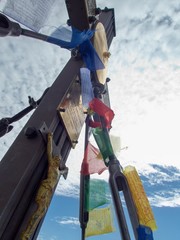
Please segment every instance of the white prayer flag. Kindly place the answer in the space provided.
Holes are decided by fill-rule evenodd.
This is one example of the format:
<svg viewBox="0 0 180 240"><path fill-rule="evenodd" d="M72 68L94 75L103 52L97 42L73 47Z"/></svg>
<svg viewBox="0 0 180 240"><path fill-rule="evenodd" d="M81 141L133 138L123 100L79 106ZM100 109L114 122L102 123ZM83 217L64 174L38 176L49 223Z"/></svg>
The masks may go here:
<svg viewBox="0 0 180 240"><path fill-rule="evenodd" d="M82 97L82 101L83 107L88 108L89 106L89 102L94 98L94 94L93 93L91 80L90 73L89 69L85 68L81 68L80 70L81 84Z"/></svg>
<svg viewBox="0 0 180 240"><path fill-rule="evenodd" d="M44 26L53 5L56 0L28 0L30 1L24 0L7 0L7 1L4 7L3 12L7 15L20 23L37 32Z"/></svg>

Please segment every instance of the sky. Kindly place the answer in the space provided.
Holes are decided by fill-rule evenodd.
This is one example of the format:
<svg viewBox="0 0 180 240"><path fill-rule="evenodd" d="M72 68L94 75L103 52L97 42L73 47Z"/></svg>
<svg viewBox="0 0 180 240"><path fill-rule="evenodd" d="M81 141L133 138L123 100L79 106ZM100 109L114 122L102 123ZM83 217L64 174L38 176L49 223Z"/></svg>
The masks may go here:
<svg viewBox="0 0 180 240"><path fill-rule="evenodd" d="M180 86L179 82L180 76L180 1L172 0L145 0L134 1L130 0L123 0L103 1L97 0L97 5L102 8L106 6L115 9L116 29L117 33L110 48L111 55L108 67L108 76L111 80L109 86L111 105L115 115L112 125L111 134L120 137L121 148L127 147L127 149L115 152L122 166L133 165L139 172L152 207L159 228L154 234L154 239L161 240L179 240L180 204L180 164L179 159L180 123ZM28 105L28 95L38 99L46 88L50 86L63 68L71 55L68 51L47 43L22 37L14 38L0 38L0 85L1 89L0 100L0 118L12 116ZM80 228L78 222L79 171L83 156L84 128L77 146L72 150L67 162L69 169L68 180L60 179L54 198L39 236L37 240L73 239L80 239ZM54 5L45 27L51 27L65 24L67 17L64 1L57 0ZM31 115L31 113L20 121L14 124L14 129L0 140L0 158L3 156ZM117 227L116 233L89 238L94 239L120 239ZM96 178L108 180L108 171L100 175L92 175L92 178Z"/></svg>

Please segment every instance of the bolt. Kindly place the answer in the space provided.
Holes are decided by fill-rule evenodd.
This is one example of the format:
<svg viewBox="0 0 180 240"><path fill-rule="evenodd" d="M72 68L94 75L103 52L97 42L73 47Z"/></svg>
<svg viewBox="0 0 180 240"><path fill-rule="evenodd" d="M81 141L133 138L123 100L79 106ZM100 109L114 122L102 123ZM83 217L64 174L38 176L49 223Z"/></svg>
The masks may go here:
<svg viewBox="0 0 180 240"><path fill-rule="evenodd" d="M65 112L67 110L64 108L60 108L59 111L61 112Z"/></svg>
<svg viewBox="0 0 180 240"><path fill-rule="evenodd" d="M99 15L102 11L100 8L96 8L95 11L95 15Z"/></svg>
<svg viewBox="0 0 180 240"><path fill-rule="evenodd" d="M108 6L107 8L106 6L103 11L106 12L110 11L109 10Z"/></svg>
<svg viewBox="0 0 180 240"><path fill-rule="evenodd" d="M36 128L34 127L27 127L25 130L25 135L26 137L32 139L30 138L34 138L37 137L38 133Z"/></svg>
<svg viewBox="0 0 180 240"><path fill-rule="evenodd" d="M67 25L69 26L73 25L71 23L71 20L69 18L67 21Z"/></svg>
<svg viewBox="0 0 180 240"><path fill-rule="evenodd" d="M81 55L78 48L75 48L71 50L71 56L76 60L80 60L81 59Z"/></svg>
<svg viewBox="0 0 180 240"><path fill-rule="evenodd" d="M97 20L95 16L89 16L88 19L90 24L95 22Z"/></svg>

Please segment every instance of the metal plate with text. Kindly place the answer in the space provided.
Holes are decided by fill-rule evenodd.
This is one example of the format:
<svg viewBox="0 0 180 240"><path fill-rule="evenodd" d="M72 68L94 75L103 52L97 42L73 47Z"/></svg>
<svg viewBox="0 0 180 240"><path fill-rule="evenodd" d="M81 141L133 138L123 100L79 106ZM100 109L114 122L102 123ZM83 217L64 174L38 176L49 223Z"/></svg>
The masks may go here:
<svg viewBox="0 0 180 240"><path fill-rule="evenodd" d="M74 81L62 103L58 106L58 111L66 129L72 144L73 149L74 148L77 142L83 125L85 121L86 116L83 111L83 109L81 97L81 87L79 81L77 80L78 81Z"/></svg>

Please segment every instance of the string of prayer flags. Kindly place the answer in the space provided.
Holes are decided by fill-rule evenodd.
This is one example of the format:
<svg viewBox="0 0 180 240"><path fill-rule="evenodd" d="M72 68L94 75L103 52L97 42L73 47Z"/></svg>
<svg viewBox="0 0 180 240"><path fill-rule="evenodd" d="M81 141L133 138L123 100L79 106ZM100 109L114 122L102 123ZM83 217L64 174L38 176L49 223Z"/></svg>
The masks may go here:
<svg viewBox="0 0 180 240"><path fill-rule="evenodd" d="M89 142L87 146L84 154L84 158L81 167L81 174L86 175L97 173L100 174L104 171L107 170L107 167L106 167L102 158L99 158L100 154L99 150L96 148Z"/></svg>
<svg viewBox="0 0 180 240"><path fill-rule="evenodd" d="M110 156L114 155L113 149L111 144L108 132L103 130L102 128L94 128L93 130L92 128L93 135L95 139L101 153L104 160L106 166L108 166L109 159L109 155Z"/></svg>
<svg viewBox="0 0 180 240"><path fill-rule="evenodd" d="M89 106L89 102L94 98L94 94L93 93L91 80L90 73L89 69L85 68L80 68L81 87L82 101L83 107L87 109Z"/></svg>
<svg viewBox="0 0 180 240"><path fill-rule="evenodd" d="M112 217L111 208L109 207L105 207L107 208L103 208L95 209L89 212L89 220L87 225L86 232L85 236L87 237L92 236L104 234L113 232L114 231L115 231L113 224Z"/></svg>
<svg viewBox="0 0 180 240"><path fill-rule="evenodd" d="M107 106L100 100L98 98L94 98L89 104L89 108L94 112L98 114L98 115L103 117L105 121L105 124L107 128L111 128L111 123L114 117L114 113L112 109L111 109Z"/></svg>
<svg viewBox="0 0 180 240"><path fill-rule="evenodd" d="M139 220L140 225L143 225L149 227L153 230L156 230L157 228L156 224L151 207L149 203L148 199L144 190L143 185L139 176L134 166L128 166L124 168L123 172L126 177L132 196L136 209Z"/></svg>
<svg viewBox="0 0 180 240"><path fill-rule="evenodd" d="M88 195L89 199L88 203L86 205L87 211L93 210L94 209L105 204L109 203L110 201L110 192L108 187L108 183L106 181L98 179L91 179L88 185L85 185L85 191Z"/></svg>
<svg viewBox="0 0 180 240"><path fill-rule="evenodd" d="M26 26L31 29L37 32L44 26L50 14L52 7L55 2L55 0L41 0L35 1L37 2L31 1L18 0L7 0L5 5L3 9L3 12L10 17Z"/></svg>

